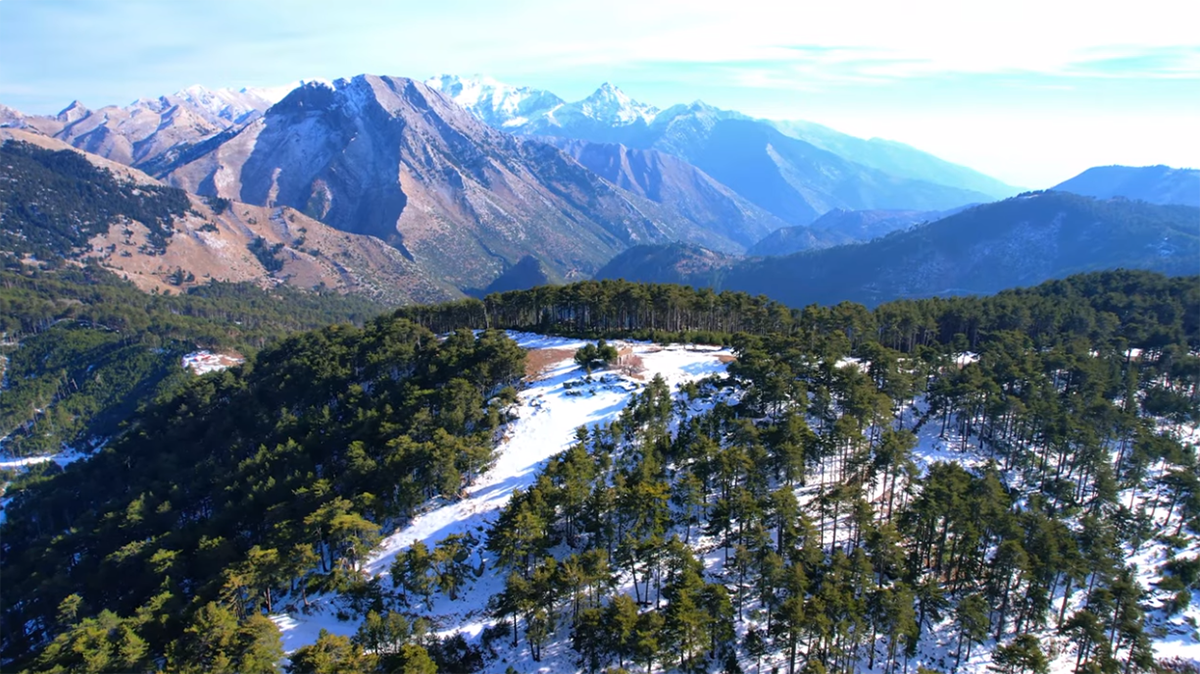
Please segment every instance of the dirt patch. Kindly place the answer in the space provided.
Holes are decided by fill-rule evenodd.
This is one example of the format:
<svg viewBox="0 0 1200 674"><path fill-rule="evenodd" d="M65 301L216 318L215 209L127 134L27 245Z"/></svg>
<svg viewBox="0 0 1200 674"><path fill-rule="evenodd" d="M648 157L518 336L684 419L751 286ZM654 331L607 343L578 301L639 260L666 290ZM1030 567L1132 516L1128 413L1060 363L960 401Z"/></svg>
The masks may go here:
<svg viewBox="0 0 1200 674"><path fill-rule="evenodd" d="M572 359L576 350L568 348L545 348L527 351L525 370L526 378L535 379L541 375L551 366L564 360Z"/></svg>
<svg viewBox="0 0 1200 674"><path fill-rule="evenodd" d="M721 354L717 356L718 362L725 364L734 362L737 360L736 356L725 354Z"/></svg>
<svg viewBox="0 0 1200 674"><path fill-rule="evenodd" d="M645 368L642 358L634 354L632 347L624 347L619 349L618 353L619 355L614 367L620 373L631 378L639 380L644 380Z"/></svg>

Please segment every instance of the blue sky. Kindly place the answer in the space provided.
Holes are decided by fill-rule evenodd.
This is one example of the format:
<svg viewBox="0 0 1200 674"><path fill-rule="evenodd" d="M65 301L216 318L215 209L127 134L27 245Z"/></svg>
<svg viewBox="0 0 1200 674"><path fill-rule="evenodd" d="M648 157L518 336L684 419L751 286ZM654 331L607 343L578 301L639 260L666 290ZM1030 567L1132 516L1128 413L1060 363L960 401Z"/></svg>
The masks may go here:
<svg viewBox="0 0 1200 674"><path fill-rule="evenodd" d="M1191 0L984 2L768 2L761 0L607 0L601 4L535 0L403 2L208 0L0 0L0 102L28 113L54 113L76 98L92 108L172 92L197 83L211 88L276 85L299 79L348 77L363 72L424 78L438 73L485 74L505 82L548 89L570 100L584 97L603 81L613 82L635 98L663 107L696 99L762 117L816 121L854 135L902 141L1023 187L1047 187L1096 164L1200 166L1200 41Z"/></svg>

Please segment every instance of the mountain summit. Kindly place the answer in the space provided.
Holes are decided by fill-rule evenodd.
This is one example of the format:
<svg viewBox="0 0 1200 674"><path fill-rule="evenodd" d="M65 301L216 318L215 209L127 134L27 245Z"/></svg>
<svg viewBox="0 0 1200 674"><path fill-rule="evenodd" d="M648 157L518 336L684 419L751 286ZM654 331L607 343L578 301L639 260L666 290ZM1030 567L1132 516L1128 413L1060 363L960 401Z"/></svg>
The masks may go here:
<svg viewBox="0 0 1200 674"><path fill-rule="evenodd" d="M562 105L565 101L550 92L526 87L516 87L499 82L489 77L462 78L458 76L443 74L426 80L425 84L447 96L485 123L498 128L520 126L541 115Z"/></svg>
<svg viewBox="0 0 1200 674"><path fill-rule="evenodd" d="M616 126L632 124L641 121L648 124L652 121L659 111L653 106L635 101L617 87L605 82L590 96L576 104L581 112L590 118Z"/></svg>

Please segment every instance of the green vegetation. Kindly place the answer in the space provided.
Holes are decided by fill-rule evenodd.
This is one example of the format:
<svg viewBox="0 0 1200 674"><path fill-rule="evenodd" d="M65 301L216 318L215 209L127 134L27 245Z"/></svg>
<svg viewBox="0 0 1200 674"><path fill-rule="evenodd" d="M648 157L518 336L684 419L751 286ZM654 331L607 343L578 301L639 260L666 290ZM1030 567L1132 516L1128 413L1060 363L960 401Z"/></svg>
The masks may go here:
<svg viewBox="0 0 1200 674"><path fill-rule="evenodd" d="M619 354L616 348L601 339L595 344L589 343L577 350L574 356L574 361L589 373L594 369L605 367L617 361Z"/></svg>
<svg viewBox="0 0 1200 674"><path fill-rule="evenodd" d="M340 326L290 337L258 353L243 367L194 380L137 414L128 431L90 460L42 475L17 494L0 537L2 640L5 669L57 670L278 671L278 638L265 614L306 605L314 592L336 596L336 608L362 624L354 638L325 635L292 656L291 672L476 671L494 651L518 645L538 660L569 647L582 670L732 671L769 658L785 671L901 671L937 628L949 651L938 669L949 670L988 647L996 672L1040 672L1056 652L1084 672L1149 672L1153 631L1193 600L1199 573L1190 553L1200 532L1200 484L1196 453L1164 424L1200 418L1200 279L1112 271L1080 276L993 296L792 309L758 297L677 287L591 282L398 311L359 328ZM649 382L613 423L585 430L503 509L483 537L456 535L396 555L389 587L361 569L379 539L431 501L451 499L488 465L523 369L523 354L498 326L598 336L705 336L735 347L728 373L678 392L709 403L688 415L661 378ZM457 601L463 588L483 573L502 580L490 603L491 621L479 645L429 637L433 600ZM1167 558L1159 569L1134 569L1127 560L1150 545ZM918 435L943 435L949 447L939 457L918 457ZM1055 636L1055 653L1028 634Z"/></svg>
<svg viewBox="0 0 1200 674"><path fill-rule="evenodd" d="M231 663L251 656L262 639L236 637L283 603L307 603L308 592L341 591L355 597L358 610L378 609L378 590L363 581L360 567L384 530L411 517L418 506L433 498L451 499L490 463L496 430L513 400L511 385L523 374L524 352L501 333L457 332L441 342L424 329L402 320L384 317L360 329L341 325L292 337L262 351L243 368L194 379L138 416L131 429L95 456L18 493L8 511L1 548L6 588L2 598L5 656L46 671L68 663L77 630L92 628L91 618L108 621L144 645L133 655L113 645L118 670L145 654L187 653L189 624L218 620L205 611L232 612L231 640L220 652ZM48 640L66 639L63 649L41 649L35 664L26 659ZM77 607L67 615L59 608L65 601Z"/></svg>
<svg viewBox="0 0 1200 674"><path fill-rule="evenodd" d="M1158 537L1169 556L1200 534L1200 486L1195 449L1155 425L1136 401L1163 389L1183 394L1194 413L1200 388L1200 359L1188 354L1200 343L1196 325L1168 324L1175 311L1195 314L1196 278L1169 281L1155 275L1122 273L1080 277L994 298L887 304L872 314L852 305L808 309L784 332L734 338L739 358L729 372L745 395L736 407L717 402L712 411L688 418L678 417L665 384L653 381L613 424L578 434L576 444L549 464L532 488L515 496L489 533L488 545L508 583L494 601L494 616L539 659L546 643L570 638L584 672L636 663L669 671L706 671L769 651L782 657L789 671L853 671L863 663L896 672L934 626L947 618L953 627L953 669L983 643L995 643L997 671L1047 671L1047 658L1030 632L1057 632L1072 649L1077 671L1152 671L1149 589L1138 585L1126 559L1164 530L1187 532L1186 540ZM928 426L958 440L963 460L916 464L917 431ZM1167 597L1191 577L1190 562L1169 561L1160 585ZM721 570L706 574L695 549L702 535L706 552L721 554ZM955 367L955 355L969 344L978 351L978 361ZM939 326L968 329L939 340ZM835 365L851 354L867 366ZM922 313L932 320L903 327Z"/></svg>
<svg viewBox="0 0 1200 674"><path fill-rule="evenodd" d="M267 272L272 274L282 269L285 261L278 256L285 246L281 243L277 243L273 245L267 244L264 238L260 236L246 246L250 251L259 261Z"/></svg>
<svg viewBox="0 0 1200 674"><path fill-rule="evenodd" d="M133 411L151 400L182 385L191 376L180 367L180 356L197 349L233 350L247 355L285 334L339 322L361 323L383 308L362 297L309 293L281 286L267 292L249 284L210 283L178 296L146 294L102 269L65 267L56 271L39 271L17 265L15 269L0 270L0 330L5 340L0 352L8 358L5 374L6 387L0 391L0 435L8 435L4 450L18 457L56 452L65 444L78 447L113 436Z"/></svg>
<svg viewBox="0 0 1200 674"><path fill-rule="evenodd" d="M0 143L0 251L17 258L31 256L41 262L53 265L76 257L79 249L86 249L91 238L108 232L113 223L138 221L149 229L149 252L161 252L172 233L171 221L189 211L190 204L187 194L177 188L143 185L132 187L105 169L96 167L80 154L71 150L52 151L22 142Z"/></svg>

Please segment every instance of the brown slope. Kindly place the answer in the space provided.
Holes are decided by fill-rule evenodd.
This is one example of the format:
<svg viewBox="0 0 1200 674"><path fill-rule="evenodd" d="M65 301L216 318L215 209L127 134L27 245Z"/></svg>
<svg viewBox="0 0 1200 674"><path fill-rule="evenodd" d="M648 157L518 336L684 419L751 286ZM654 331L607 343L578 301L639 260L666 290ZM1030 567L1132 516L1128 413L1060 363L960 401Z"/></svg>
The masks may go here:
<svg viewBox="0 0 1200 674"><path fill-rule="evenodd" d="M605 181L557 149L536 140L516 138L486 126L438 92L409 79L364 75L336 82L333 89L315 84L297 89L268 112L200 154L161 168L163 180L194 192L219 195L261 205L287 205L302 210L342 230L375 235L390 242L429 271L461 288L482 288L526 255L530 254L566 280L589 275L615 254L633 245L683 239L713 243L720 239L666 206L621 189Z"/></svg>
<svg viewBox="0 0 1200 674"><path fill-rule="evenodd" d="M266 285L285 283L301 288L323 287L344 292L362 293L390 303L441 301L461 296L456 290L432 279L417 265L377 238L342 232L287 207L261 207L231 201L226 208L213 209L208 200L191 196L191 212L171 223L175 233L167 239L166 250L155 255L147 244L148 229L141 223L130 221L112 225L106 235L92 238L90 250L79 251L76 260L92 259L147 291L178 291L210 281L254 282ZM133 186L162 184L145 173L93 154L76 150L65 142L20 129L0 128L0 141L25 141L48 149L78 151L95 165L109 170ZM283 262L282 269L270 273L249 248L260 236L268 247L283 244L275 256Z"/></svg>

